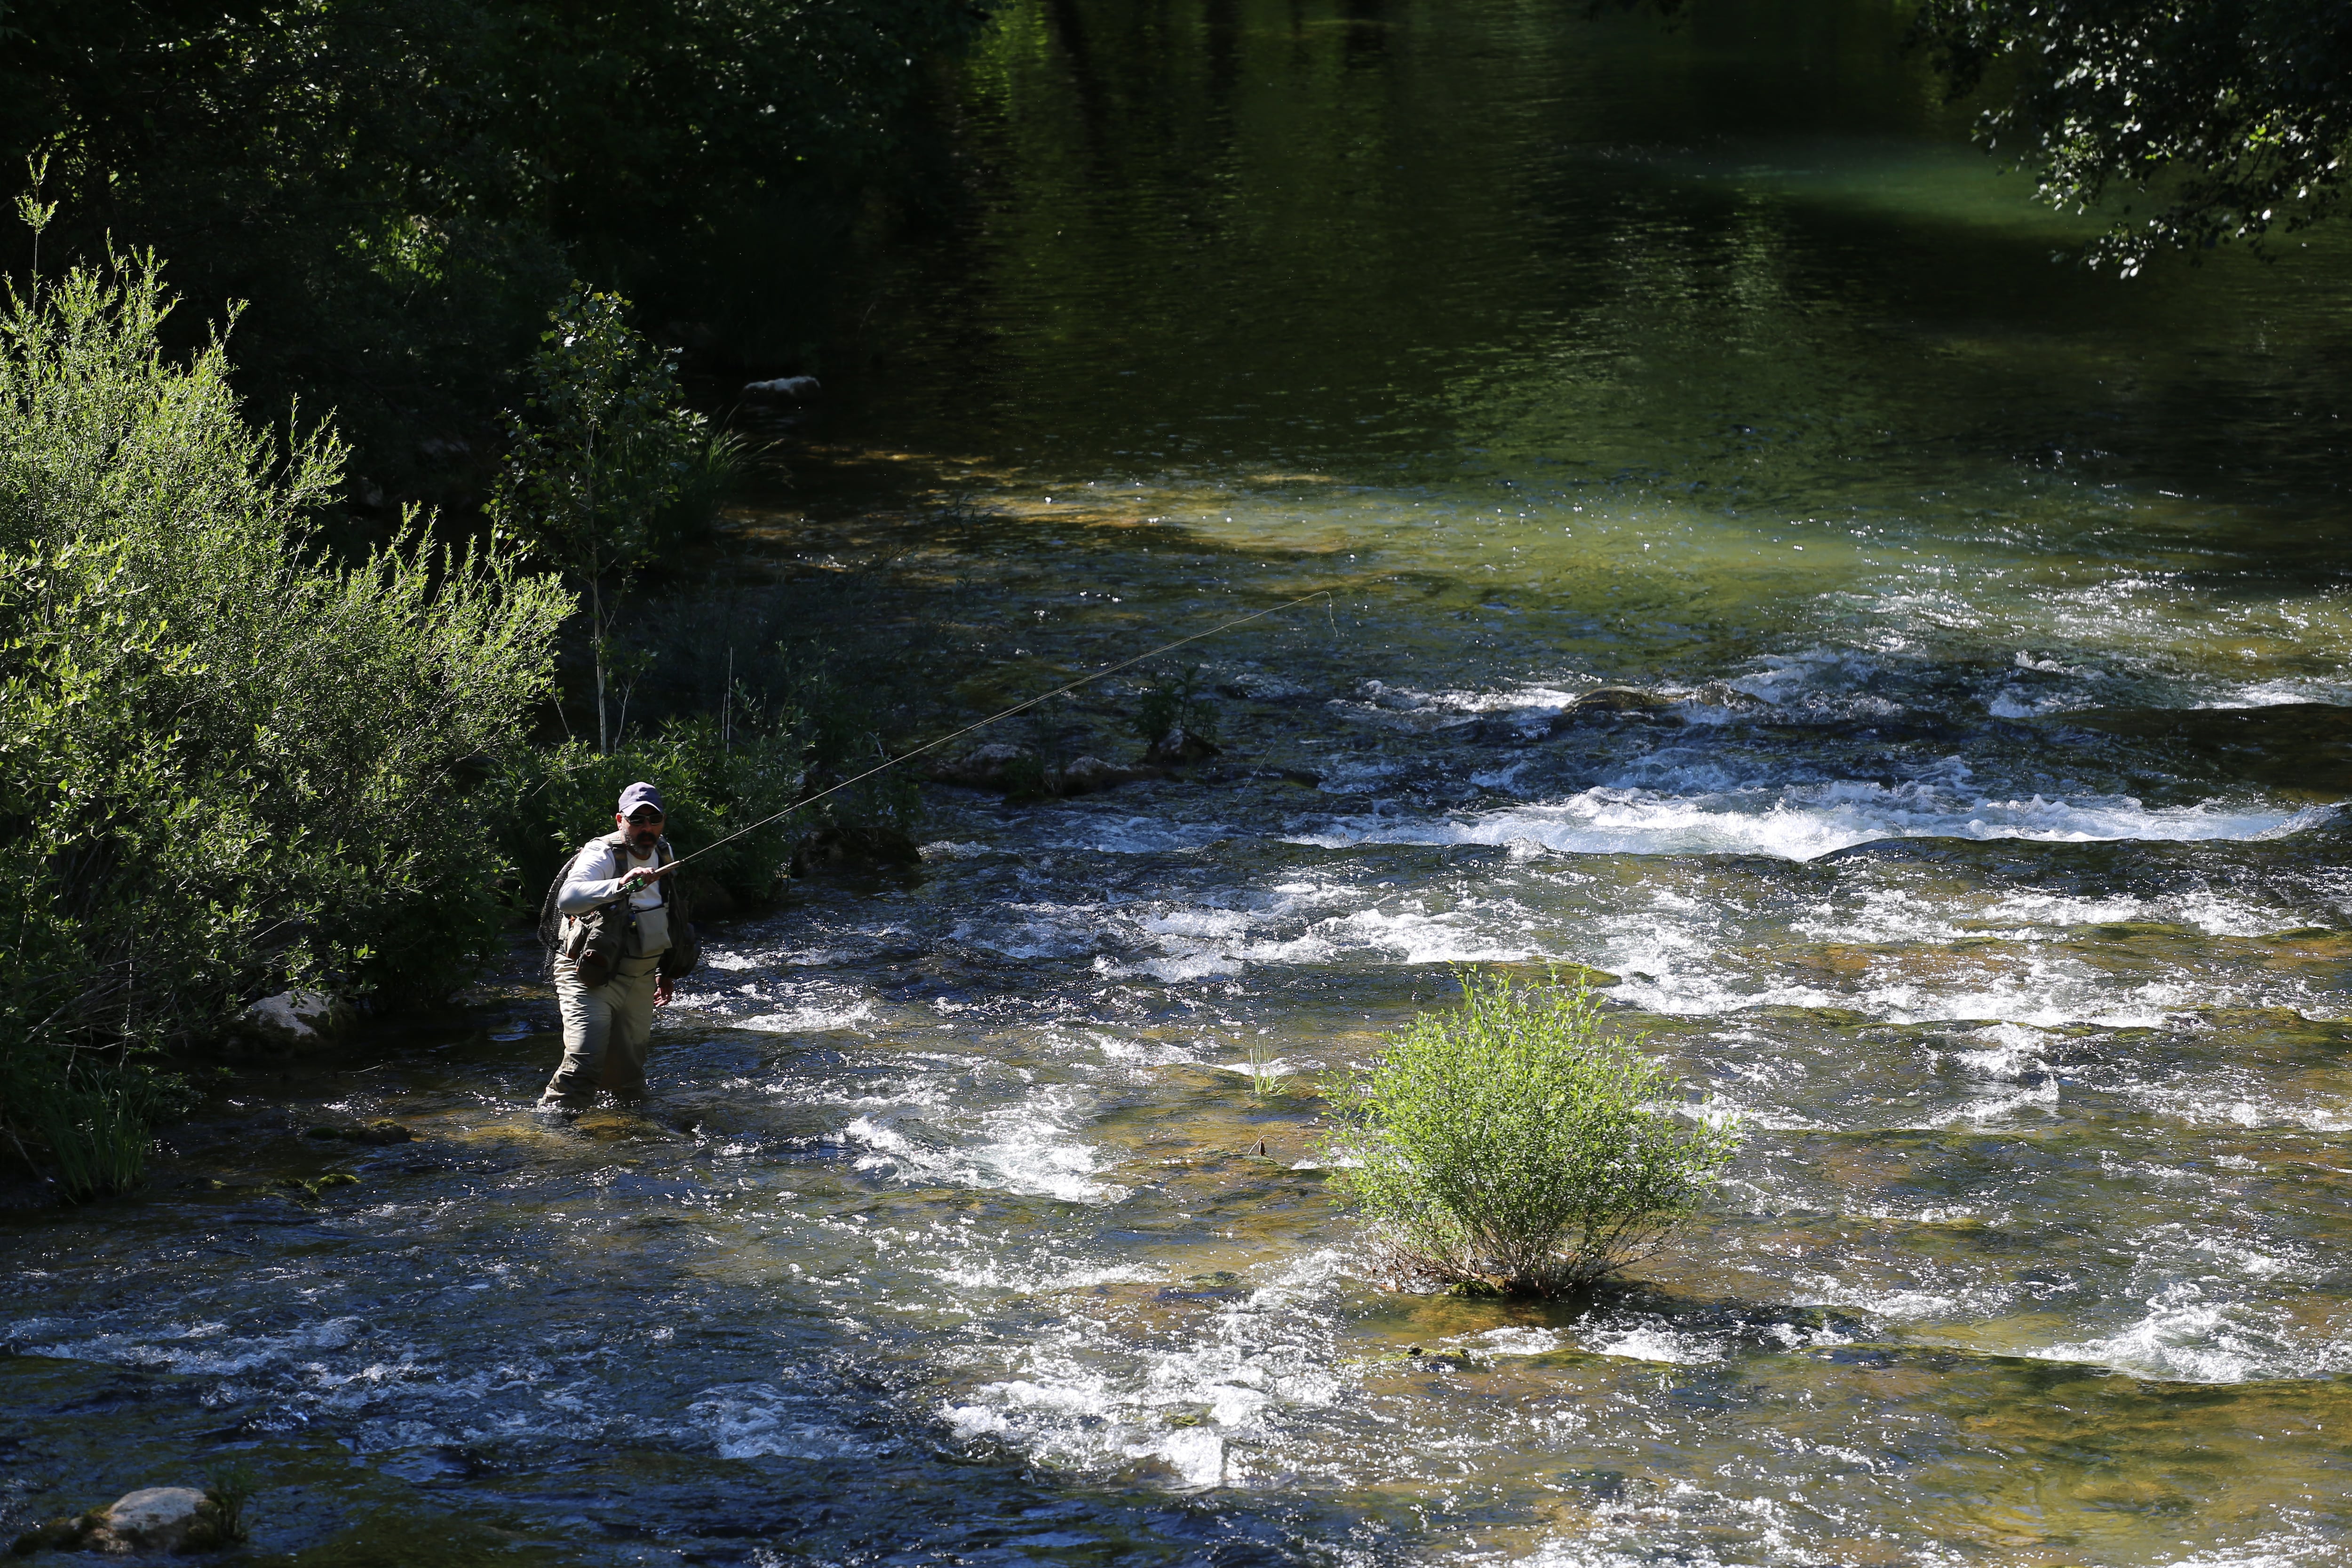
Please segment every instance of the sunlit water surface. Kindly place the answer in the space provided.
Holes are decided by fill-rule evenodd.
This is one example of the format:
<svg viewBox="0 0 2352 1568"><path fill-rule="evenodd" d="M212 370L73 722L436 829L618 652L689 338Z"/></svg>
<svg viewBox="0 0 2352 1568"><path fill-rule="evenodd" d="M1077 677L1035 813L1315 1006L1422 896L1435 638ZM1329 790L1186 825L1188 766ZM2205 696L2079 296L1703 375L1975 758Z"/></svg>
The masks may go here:
<svg viewBox="0 0 2352 1568"><path fill-rule="evenodd" d="M262 1479L260 1549L312 1562L2305 1564L2344 1560L2352 1440L2352 882L2338 809L2352 753L2342 423L2352 297L2341 239L2116 283L2049 260L2079 236L1971 149L1874 7L1705 5L1675 31L1550 6L1016 5L972 74L963 136L979 196L890 287L778 510L745 517L745 548L873 583L966 639L940 683L974 712L1239 613L1330 592L1197 647L1227 753L1188 777L1036 806L935 786L919 874L805 883L781 913L726 929L659 1033L656 1104L551 1127L526 1109L557 1049L543 990L494 989L476 1027L404 1033L341 1065L246 1074L131 1203L10 1221L0 1447L15 1520L245 1458ZM1685 1115L1741 1114L1752 1135L1717 1203L1621 1289L1553 1307L1385 1294L1318 1165L1318 1087L1450 987L1454 963L1585 963L1688 1085ZM1133 756L1129 681L1012 726L1050 759ZM303 1141L309 1123L390 1112L424 1137L383 1151ZM1647 693L1643 712L1570 711L1603 685ZM333 1168L361 1180L311 1195L270 1184Z"/></svg>

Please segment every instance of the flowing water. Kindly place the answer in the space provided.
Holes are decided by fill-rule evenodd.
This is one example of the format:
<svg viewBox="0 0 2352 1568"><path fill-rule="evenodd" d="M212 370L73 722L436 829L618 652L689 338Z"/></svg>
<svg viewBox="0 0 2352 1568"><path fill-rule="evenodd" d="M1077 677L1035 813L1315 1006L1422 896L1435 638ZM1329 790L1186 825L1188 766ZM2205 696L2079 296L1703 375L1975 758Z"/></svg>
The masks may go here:
<svg viewBox="0 0 2352 1568"><path fill-rule="evenodd" d="M970 712L1287 596L1329 596L1195 647L1225 754L1183 777L1035 805L934 785L919 873L805 883L779 913L726 927L657 1035L656 1103L551 1127L526 1110L557 1049L547 994L523 983L340 1061L245 1072L173 1143L145 1198L8 1221L0 1448L12 1521L247 1462L264 1555L323 1563L2297 1564L2346 1561L2352 1445L2352 883L2337 804L2352 793L2345 440L2352 262L2341 237L2118 282L2050 260L2083 235L1970 147L1877 6L1701 5L1676 28L1556 5L1021 0L971 71L960 141L978 197L886 284L835 407L797 436L796 488L743 522L744 550L951 626L941 704ZM1453 963L1600 968L1615 1017L1673 1063L1694 1116L1740 1113L1751 1135L1717 1202L1621 1288L1553 1306L1385 1293L1318 1164L1318 1087L1450 987ZM1126 678L1009 727L1049 759L1134 756ZM423 1138L380 1151L303 1140L308 1123L390 1112Z"/></svg>

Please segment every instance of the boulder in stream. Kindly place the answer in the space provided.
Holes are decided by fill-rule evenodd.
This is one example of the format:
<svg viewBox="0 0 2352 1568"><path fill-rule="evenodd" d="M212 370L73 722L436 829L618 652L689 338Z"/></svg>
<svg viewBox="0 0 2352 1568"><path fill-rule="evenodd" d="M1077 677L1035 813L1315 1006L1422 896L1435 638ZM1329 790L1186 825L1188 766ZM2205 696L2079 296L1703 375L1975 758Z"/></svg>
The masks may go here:
<svg viewBox="0 0 2352 1568"><path fill-rule="evenodd" d="M933 767L930 774L939 781L975 787L1019 791L1024 784L1033 788L1042 784L1045 771L1042 762L1027 748L1007 742L991 742Z"/></svg>
<svg viewBox="0 0 2352 1568"><path fill-rule="evenodd" d="M1164 766L1181 765L1221 755L1223 750L1205 737L1194 733L1179 725L1171 728L1149 748L1146 754L1149 762Z"/></svg>
<svg viewBox="0 0 2352 1568"><path fill-rule="evenodd" d="M1090 794L1156 775L1156 770L1121 766L1089 754L1075 759L1055 772L1051 780L1055 793L1066 795Z"/></svg>
<svg viewBox="0 0 2352 1568"><path fill-rule="evenodd" d="M98 1552L114 1555L186 1553L215 1550L241 1542L247 1538L242 1511L247 1489L242 1482L210 1493L185 1487L152 1487L131 1491L108 1507L47 1521L15 1538L10 1554L23 1558L45 1551Z"/></svg>
<svg viewBox="0 0 2352 1568"><path fill-rule="evenodd" d="M1121 766L1087 753L1058 768L1049 767L1028 748L995 742L934 767L931 775L941 782L999 790L1014 798L1090 794L1134 781L1162 776L1158 768Z"/></svg>
<svg viewBox="0 0 2352 1568"><path fill-rule="evenodd" d="M90 1543L109 1552L176 1552L184 1548L208 1511L209 1504L204 1492L186 1487L158 1487L136 1490L117 1500L106 1512L104 1524L93 1534Z"/></svg>
<svg viewBox="0 0 2352 1568"><path fill-rule="evenodd" d="M795 375L751 382L745 384L743 391L746 395L781 397L795 401L803 401L818 396L823 389L815 377L804 375Z"/></svg>
<svg viewBox="0 0 2352 1568"><path fill-rule="evenodd" d="M1660 693L1630 687L1603 687L1581 695L1551 721L1551 728L1556 731L1587 719L1601 717L1644 717L1661 713L1676 707L1678 700Z"/></svg>
<svg viewBox="0 0 2352 1568"><path fill-rule="evenodd" d="M328 1043L349 1025L349 1006L326 993L299 988L260 999L245 1007L238 1021L245 1035L273 1046L299 1049Z"/></svg>

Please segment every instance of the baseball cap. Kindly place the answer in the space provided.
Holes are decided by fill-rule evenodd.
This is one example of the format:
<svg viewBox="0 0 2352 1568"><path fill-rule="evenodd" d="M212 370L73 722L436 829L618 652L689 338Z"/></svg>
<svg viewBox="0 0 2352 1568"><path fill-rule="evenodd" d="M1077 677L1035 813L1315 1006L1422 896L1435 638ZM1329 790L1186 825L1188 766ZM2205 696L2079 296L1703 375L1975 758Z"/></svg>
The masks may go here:
<svg viewBox="0 0 2352 1568"><path fill-rule="evenodd" d="M618 804L618 814L624 816L631 815L637 807L648 805L666 816L666 810L659 790L653 784L640 781L629 784L621 794Z"/></svg>

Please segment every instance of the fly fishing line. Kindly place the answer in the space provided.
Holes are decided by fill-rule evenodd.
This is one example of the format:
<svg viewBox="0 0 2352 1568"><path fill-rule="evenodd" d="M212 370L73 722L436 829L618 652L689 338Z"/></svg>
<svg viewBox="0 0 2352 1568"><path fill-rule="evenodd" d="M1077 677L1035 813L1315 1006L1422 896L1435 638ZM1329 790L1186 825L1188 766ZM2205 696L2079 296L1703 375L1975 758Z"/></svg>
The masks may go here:
<svg viewBox="0 0 2352 1568"><path fill-rule="evenodd" d="M1019 703L887 760L876 766L785 807L699 849L667 863L658 874L665 875L693 859L711 852L836 793L999 721L1132 667L1227 630L1302 605L1317 597L1325 597L1336 637L1336 617L1329 602L1332 590L1316 590L1286 602L1230 620L1148 651Z"/></svg>

